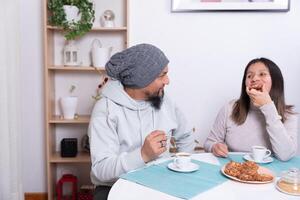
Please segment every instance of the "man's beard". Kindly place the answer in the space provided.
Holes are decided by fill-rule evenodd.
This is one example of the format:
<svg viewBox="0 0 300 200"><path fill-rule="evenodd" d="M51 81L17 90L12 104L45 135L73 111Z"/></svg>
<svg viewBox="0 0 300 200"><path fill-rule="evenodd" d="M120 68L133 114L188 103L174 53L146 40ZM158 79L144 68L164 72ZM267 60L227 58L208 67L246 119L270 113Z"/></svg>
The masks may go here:
<svg viewBox="0 0 300 200"><path fill-rule="evenodd" d="M155 94L149 96L147 100L149 102L150 102L153 107L157 110L159 110L161 107L163 100L164 95L164 91L162 88L161 93L163 94L159 95L159 92L161 91L159 91Z"/></svg>

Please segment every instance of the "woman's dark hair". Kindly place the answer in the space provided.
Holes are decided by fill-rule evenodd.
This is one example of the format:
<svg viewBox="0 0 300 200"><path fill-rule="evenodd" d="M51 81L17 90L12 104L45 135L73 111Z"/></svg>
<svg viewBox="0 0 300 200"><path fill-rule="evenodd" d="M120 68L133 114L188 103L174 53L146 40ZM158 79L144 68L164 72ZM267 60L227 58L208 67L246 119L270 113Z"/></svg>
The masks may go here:
<svg viewBox="0 0 300 200"><path fill-rule="evenodd" d="M272 82L272 88L271 86L270 96L276 107L279 115L282 117L282 121L283 123L286 119L286 114L288 113L293 114L292 110L293 106L285 104L284 91L284 82L282 74L278 66L272 61L266 58L258 58L250 61L247 65L244 71L244 73L242 81L241 93L240 97L235 103L233 107L232 115L231 116L234 122L240 125L244 123L248 114L250 106L250 99L246 91L245 80L246 82L246 75L249 67L254 64L259 62L264 64L269 70Z"/></svg>

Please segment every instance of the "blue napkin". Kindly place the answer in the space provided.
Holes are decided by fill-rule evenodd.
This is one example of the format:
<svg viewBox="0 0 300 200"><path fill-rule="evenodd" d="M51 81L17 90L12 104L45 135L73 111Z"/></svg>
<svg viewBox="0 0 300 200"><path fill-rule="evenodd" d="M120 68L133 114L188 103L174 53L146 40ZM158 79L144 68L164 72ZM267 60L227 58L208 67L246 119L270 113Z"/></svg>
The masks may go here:
<svg viewBox="0 0 300 200"><path fill-rule="evenodd" d="M280 172L287 170L291 168L299 168L300 166L300 157L298 156L296 156L289 160L284 162L277 159L273 157L274 161L270 163L260 164L259 165L267 168L274 172L276 176L280 176ZM218 160L221 166L222 166L229 162L230 160L230 159L236 162L241 162L246 161L243 159L243 155L239 154L229 154L227 158L222 158L218 157Z"/></svg>
<svg viewBox="0 0 300 200"><path fill-rule="evenodd" d="M289 160L284 162L279 160L275 158L272 158L275 160L271 163L264 164L260 164L260 165L265 167L269 169L275 173L277 175L275 176L280 176L280 173L283 171L287 170L291 168L300 168L300 158L298 155L297 157L293 157L293 158Z"/></svg>
<svg viewBox="0 0 300 200"><path fill-rule="evenodd" d="M194 160L192 162L199 165L199 170L194 172L188 173L181 173L172 171L167 168L167 165L173 161L169 161L156 165L154 165L131 172L121 176L121 178L143 185L148 187L168 194L174 196L185 199L189 199L197 195L202 192L206 191L224 182L228 179L223 176L220 172L220 166L218 166L203 162Z"/></svg>

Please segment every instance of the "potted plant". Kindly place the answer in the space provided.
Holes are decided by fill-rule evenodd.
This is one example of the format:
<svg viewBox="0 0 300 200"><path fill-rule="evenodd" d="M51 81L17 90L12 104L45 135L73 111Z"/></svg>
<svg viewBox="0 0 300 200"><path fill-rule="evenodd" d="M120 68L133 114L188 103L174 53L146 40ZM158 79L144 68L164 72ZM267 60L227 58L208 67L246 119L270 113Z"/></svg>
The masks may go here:
<svg viewBox="0 0 300 200"><path fill-rule="evenodd" d="M64 119L76 119L76 112L78 100L78 97L76 96L72 96L72 94L74 91L76 87L73 85L72 84L69 90L70 96L64 97L63 97L60 99L61 107Z"/></svg>
<svg viewBox="0 0 300 200"><path fill-rule="evenodd" d="M48 8L51 14L48 20L51 25L55 26L60 27L64 30L65 34L65 40L74 40L75 38L83 36L86 33L91 30L95 17L95 12L93 8L93 3L88 0L50 0L48 4Z"/></svg>

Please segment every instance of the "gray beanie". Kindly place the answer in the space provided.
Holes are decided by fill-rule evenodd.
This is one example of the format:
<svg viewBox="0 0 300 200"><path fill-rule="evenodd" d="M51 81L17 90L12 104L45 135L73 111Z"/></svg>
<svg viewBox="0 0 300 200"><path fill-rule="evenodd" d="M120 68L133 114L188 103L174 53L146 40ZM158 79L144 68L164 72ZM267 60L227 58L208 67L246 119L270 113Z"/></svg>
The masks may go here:
<svg viewBox="0 0 300 200"><path fill-rule="evenodd" d="M138 44L140 45L133 46L121 52L114 54L111 58L105 65L106 71L109 76L118 80L126 87L133 88L144 88L157 78L162 71L167 65L169 61L162 51L156 47L152 45L148 44Z"/></svg>

